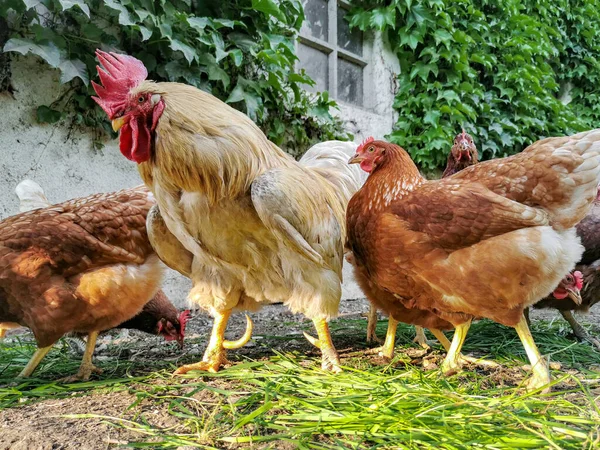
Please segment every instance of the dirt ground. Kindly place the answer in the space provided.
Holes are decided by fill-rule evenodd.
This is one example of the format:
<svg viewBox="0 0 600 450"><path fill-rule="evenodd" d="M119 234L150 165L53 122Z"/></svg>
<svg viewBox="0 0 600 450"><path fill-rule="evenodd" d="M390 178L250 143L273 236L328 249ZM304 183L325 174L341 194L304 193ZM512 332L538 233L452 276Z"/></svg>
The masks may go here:
<svg viewBox="0 0 600 450"><path fill-rule="evenodd" d="M166 410L165 404L156 405L149 401L143 401L132 408L128 409L136 400L135 396L124 390L119 392L99 393L49 400L0 411L0 450L60 449L97 450L111 448L121 448L131 440L139 438L140 434L121 428L116 428L98 419L83 420L60 417L64 415L92 413L131 419L142 411L152 418L152 425L162 427L177 426L177 422ZM235 361L246 357L257 359L272 356L274 351L298 351L319 357L317 351L311 349L302 334L303 329L312 332L311 322L298 315L293 315L282 305L271 305L252 315L254 323L254 339L244 348L230 353ZM210 329L210 319L204 314L198 311L190 322L186 334L187 339L193 341L181 352L173 345L163 345L162 339L136 332L113 332L100 338L95 355L96 360L100 363L112 357L108 351L111 345L134 341L138 344L118 357L133 360L161 360L177 364L200 359L204 349L206 335ZM357 317L368 310L367 302L362 299L342 302L340 316L348 318ZM235 314L230 321L227 335L229 339L238 338L244 332L245 322L243 314ZM345 342L342 329L336 333L334 340L340 353L356 348L357 342ZM531 313L531 319L562 320L559 314L552 310L536 310ZM590 314L578 317L584 322L600 325L600 307ZM12 334L21 334L22 330L14 330ZM267 339L269 344L265 345L260 341ZM204 395L211 396L210 392L204 391ZM424 360L424 365L432 363ZM277 340L277 336L286 338ZM298 337L290 340L290 336Z"/></svg>

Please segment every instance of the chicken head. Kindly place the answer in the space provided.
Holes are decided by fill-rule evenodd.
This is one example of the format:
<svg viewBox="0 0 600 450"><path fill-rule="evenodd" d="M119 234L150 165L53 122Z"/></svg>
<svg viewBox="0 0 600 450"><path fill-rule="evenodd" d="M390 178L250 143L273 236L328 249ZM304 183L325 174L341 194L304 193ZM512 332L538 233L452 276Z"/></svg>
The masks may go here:
<svg viewBox="0 0 600 450"><path fill-rule="evenodd" d="M119 140L121 153L130 160L140 163L149 160L151 156L151 150L152 134L164 110L164 102L159 94L143 92L132 94L131 90L147 78L147 72L142 62L132 56L104 52L98 49L96 54L103 67L98 67L98 72L103 85L92 82L98 97L92 97L106 113L111 121L114 131L120 131Z"/></svg>
<svg viewBox="0 0 600 450"><path fill-rule="evenodd" d="M583 287L583 274L579 271L575 271L566 275L557 287L552 294L556 299L561 300L569 297L579 306L582 302L580 291Z"/></svg>

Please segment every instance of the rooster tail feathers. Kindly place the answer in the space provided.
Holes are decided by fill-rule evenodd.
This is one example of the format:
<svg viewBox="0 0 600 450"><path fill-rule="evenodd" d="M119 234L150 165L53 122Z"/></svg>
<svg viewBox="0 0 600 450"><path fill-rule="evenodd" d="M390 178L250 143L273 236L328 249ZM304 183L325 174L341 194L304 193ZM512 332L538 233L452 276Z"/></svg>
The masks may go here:
<svg viewBox="0 0 600 450"><path fill-rule="evenodd" d="M40 185L33 180L25 179L16 186L15 192L18 197L20 202L19 207L19 212L25 212L46 207L51 205L46 197L44 192Z"/></svg>
<svg viewBox="0 0 600 450"><path fill-rule="evenodd" d="M303 156L299 162L304 166L313 170L325 178L331 185L343 207L345 209L350 199L361 187L367 179L368 174L361 169L358 165L349 165L348 161L356 152L356 144L351 142L335 141L325 141L311 147Z"/></svg>

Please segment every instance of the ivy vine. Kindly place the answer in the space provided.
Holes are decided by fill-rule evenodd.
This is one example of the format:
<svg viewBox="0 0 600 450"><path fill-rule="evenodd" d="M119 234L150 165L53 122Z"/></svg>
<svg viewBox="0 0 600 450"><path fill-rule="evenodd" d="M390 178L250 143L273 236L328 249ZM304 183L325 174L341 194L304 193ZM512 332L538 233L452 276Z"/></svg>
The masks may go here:
<svg viewBox="0 0 600 450"><path fill-rule="evenodd" d="M400 59L401 69L395 103L399 118L389 139L405 147L425 170L443 166L452 137L463 127L474 136L485 158L499 157L514 153L541 137L566 134L598 126L600 115L600 34L596 31L600 20L600 0L356 0L350 16L352 25L364 30L382 30Z"/></svg>
<svg viewBox="0 0 600 450"><path fill-rule="evenodd" d="M68 115L78 124L112 133L103 113L90 98L92 91L89 81L96 73L95 48L123 51L142 60L148 69L150 79L184 82L209 92L247 114L258 123L271 140L292 154L299 155L315 142L331 139L347 140L351 137L343 131L342 122L331 115L331 110L338 105L325 93L310 96L303 88L315 82L302 71L295 71L295 41L304 16L300 0L226 0L210 2L190 0L2 0L0 7L0 20L5 20L10 30L10 37L3 47L4 52L32 53L42 58L49 66L60 70L61 83L70 84L70 89L51 105L42 105L36 110L40 122L55 122Z"/></svg>

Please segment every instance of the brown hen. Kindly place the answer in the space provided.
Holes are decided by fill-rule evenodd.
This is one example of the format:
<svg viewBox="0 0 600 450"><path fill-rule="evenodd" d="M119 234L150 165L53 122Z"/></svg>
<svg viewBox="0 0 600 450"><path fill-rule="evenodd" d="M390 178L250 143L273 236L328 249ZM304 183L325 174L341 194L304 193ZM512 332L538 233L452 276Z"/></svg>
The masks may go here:
<svg viewBox="0 0 600 450"><path fill-rule="evenodd" d="M547 363L538 352L523 315L523 309L549 294L580 258L583 248L573 228L586 214L595 197L600 175L600 129L563 138L549 138L535 143L517 155L472 166L443 180L428 181L423 178L406 152L398 146L380 141L372 142L360 149L351 161L373 169L365 184L349 203L347 215L348 242L355 258L379 287L392 293L407 307L425 309L454 324L456 328L452 344L442 368L446 372L458 370L460 351L472 318L485 317L516 329L525 347L535 374L529 387L540 388L550 381Z"/></svg>
<svg viewBox="0 0 600 450"><path fill-rule="evenodd" d="M92 354L98 332L114 327L135 316L159 289L163 269L149 243L146 231L146 215L154 202L146 188L139 187L106 194L98 194L19 214L0 221L0 328L7 328L16 324L30 328L34 334L39 348L20 374L28 377L53 345L62 336L71 332L88 334L86 350L79 372L73 379L88 379L91 373L97 370L92 364Z"/></svg>

